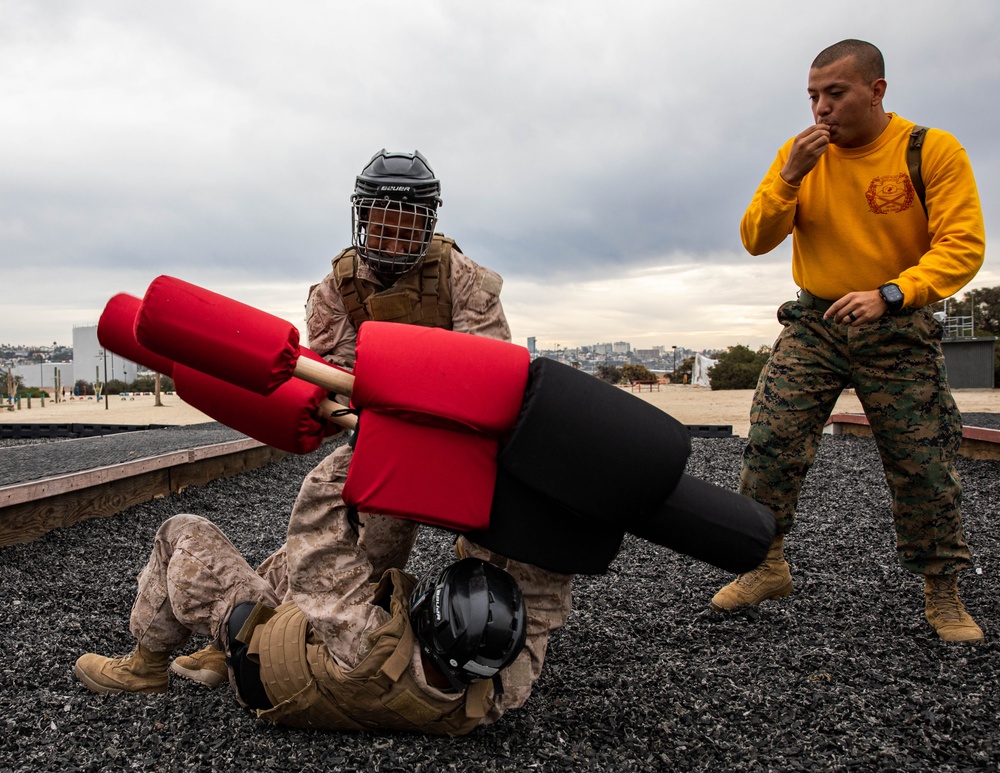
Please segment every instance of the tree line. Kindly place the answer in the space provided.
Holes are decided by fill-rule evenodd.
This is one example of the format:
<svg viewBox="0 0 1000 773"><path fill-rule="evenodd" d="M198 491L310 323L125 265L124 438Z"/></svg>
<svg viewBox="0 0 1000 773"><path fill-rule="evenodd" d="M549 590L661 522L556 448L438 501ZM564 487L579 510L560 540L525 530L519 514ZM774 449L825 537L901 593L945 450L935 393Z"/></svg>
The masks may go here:
<svg viewBox="0 0 1000 773"><path fill-rule="evenodd" d="M140 377L128 382L118 379L113 379L106 382L93 382L81 379L75 382L73 391L75 395L82 396L102 394L117 395L126 392L155 392L155 376ZM50 388L24 387L23 378L9 370L5 374L0 370L0 392L5 400L19 397L52 397ZM172 379L166 376L161 376L160 391L169 393L175 391Z"/></svg>

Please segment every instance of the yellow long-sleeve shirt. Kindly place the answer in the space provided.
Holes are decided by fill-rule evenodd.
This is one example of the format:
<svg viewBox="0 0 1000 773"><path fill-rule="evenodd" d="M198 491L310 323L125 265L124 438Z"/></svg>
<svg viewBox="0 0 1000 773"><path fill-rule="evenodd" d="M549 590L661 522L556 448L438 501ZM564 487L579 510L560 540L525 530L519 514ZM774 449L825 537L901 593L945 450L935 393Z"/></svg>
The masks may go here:
<svg viewBox="0 0 1000 773"><path fill-rule="evenodd" d="M789 155L793 140L789 140L779 151L740 223L743 245L753 256L769 252L793 233L793 278L797 285L818 297L834 300L852 291L872 290L887 282L895 282L904 294L906 306L924 306L954 294L973 278L984 261L985 232L977 188L966 152L951 134L934 129L927 132L923 148L921 169L926 191L926 217L907 174L906 149L913 123L891 113L889 125L873 143L859 148L842 148L832 145L798 187L787 184L779 174Z"/></svg>

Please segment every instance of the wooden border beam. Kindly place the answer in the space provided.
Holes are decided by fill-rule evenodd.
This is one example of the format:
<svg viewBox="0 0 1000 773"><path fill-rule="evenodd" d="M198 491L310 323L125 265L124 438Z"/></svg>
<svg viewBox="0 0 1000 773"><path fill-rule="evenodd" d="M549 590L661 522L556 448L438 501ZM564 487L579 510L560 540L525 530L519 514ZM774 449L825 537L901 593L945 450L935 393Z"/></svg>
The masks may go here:
<svg viewBox="0 0 1000 773"><path fill-rule="evenodd" d="M0 488L0 547L30 541L53 529L67 527L85 519L111 516L133 505L178 492L189 486L200 486L219 478L231 476L263 466L284 457L287 453L250 439L245 439L166 454L99 468L80 473L60 476Z"/></svg>
<svg viewBox="0 0 1000 773"><path fill-rule="evenodd" d="M969 426L964 426L962 442L958 453L964 457L975 459L1000 460L1000 430ZM853 414L843 413L832 415L826 425L834 435L846 435L870 437L872 433L867 417L863 414Z"/></svg>

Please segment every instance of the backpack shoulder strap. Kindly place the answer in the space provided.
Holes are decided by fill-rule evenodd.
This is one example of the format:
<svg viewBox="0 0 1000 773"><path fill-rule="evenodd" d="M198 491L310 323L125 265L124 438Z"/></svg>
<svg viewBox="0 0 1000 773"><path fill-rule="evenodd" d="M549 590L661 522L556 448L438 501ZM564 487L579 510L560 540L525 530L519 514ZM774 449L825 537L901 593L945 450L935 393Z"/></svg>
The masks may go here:
<svg viewBox="0 0 1000 773"><path fill-rule="evenodd" d="M907 162L908 172L914 188L926 216L925 188L922 177L921 168L921 157L922 147L928 128L921 126L915 126L911 132L907 152Z"/></svg>

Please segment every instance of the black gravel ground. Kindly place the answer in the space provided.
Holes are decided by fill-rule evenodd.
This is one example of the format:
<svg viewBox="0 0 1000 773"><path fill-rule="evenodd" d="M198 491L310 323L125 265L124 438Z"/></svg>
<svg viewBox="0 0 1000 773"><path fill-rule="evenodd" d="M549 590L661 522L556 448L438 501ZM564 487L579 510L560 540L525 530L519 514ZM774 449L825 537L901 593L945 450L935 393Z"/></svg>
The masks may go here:
<svg viewBox="0 0 1000 773"><path fill-rule="evenodd" d="M169 453L181 449L190 449L244 439L245 435L216 422L174 427L163 430L144 430L62 441L55 439L21 440L0 440L0 448L4 449L0 465L0 486L24 483L52 476L69 474L134 461L138 458Z"/></svg>
<svg viewBox="0 0 1000 773"><path fill-rule="evenodd" d="M133 646L126 626L136 581L159 522L177 512L196 512L217 521L254 564L280 544L297 486L324 450L129 509L113 518L83 522L25 545L0 548L0 771L83 770L397 771L500 770L635 771L997 770L1000 766L1000 609L1000 539L996 525L1000 462L961 460L966 528L977 566L962 577L962 597L988 635L982 646L944 645L924 621L920 580L902 569L896 560L887 489L871 439L826 436L802 496L799 527L790 537L787 552L797 587L793 596L750 613L716 615L706 611L708 598L731 577L716 569L630 537L608 575L577 578L571 620L553 639L542 678L526 707L460 740L388 734L336 735L269 727L241 711L225 689L209 690L176 678L169 693L156 696L98 696L87 691L71 674L72 663L85 651L122 655ZM696 440L688 472L727 488L735 488L743 439ZM418 542L411 568L418 572L448 557L450 538L427 528Z"/></svg>

